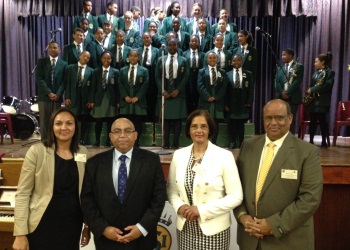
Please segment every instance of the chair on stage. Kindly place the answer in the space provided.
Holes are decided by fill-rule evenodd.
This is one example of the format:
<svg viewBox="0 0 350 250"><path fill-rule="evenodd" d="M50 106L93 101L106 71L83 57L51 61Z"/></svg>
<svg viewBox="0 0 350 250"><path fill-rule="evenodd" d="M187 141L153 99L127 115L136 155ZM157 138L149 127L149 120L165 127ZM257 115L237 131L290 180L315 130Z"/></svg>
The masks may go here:
<svg viewBox="0 0 350 250"><path fill-rule="evenodd" d="M11 138L11 144L14 144L13 137L14 139L13 133L13 129L11 117L11 114L4 113L0 113L0 128L1 142L0 144L3 144L3 139L5 131L5 124L8 132Z"/></svg>
<svg viewBox="0 0 350 250"><path fill-rule="evenodd" d="M305 104L301 104L300 107L299 126L298 133L298 137L302 139L303 140L304 138L307 126L309 126L310 122L310 113L306 110L306 106ZM329 129L329 124L328 121L326 125L328 129L327 132L327 141L328 147L330 146ZM318 120L317 123L318 124L319 124Z"/></svg>
<svg viewBox="0 0 350 250"><path fill-rule="evenodd" d="M343 126L350 126L350 101L341 101L338 103L337 114L336 119L334 123L333 145L334 146L336 146L336 142L340 127Z"/></svg>

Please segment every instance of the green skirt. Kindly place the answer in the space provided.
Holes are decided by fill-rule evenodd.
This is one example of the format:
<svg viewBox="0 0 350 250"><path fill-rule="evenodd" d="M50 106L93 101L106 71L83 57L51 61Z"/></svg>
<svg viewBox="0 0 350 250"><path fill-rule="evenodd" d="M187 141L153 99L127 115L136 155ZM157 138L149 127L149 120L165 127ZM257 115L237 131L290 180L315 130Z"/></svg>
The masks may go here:
<svg viewBox="0 0 350 250"><path fill-rule="evenodd" d="M115 106L110 105L110 99L107 93L104 93L101 104L100 106L96 107L95 106L91 113L91 114L93 118L99 118L114 117L118 114L117 111L117 107Z"/></svg>

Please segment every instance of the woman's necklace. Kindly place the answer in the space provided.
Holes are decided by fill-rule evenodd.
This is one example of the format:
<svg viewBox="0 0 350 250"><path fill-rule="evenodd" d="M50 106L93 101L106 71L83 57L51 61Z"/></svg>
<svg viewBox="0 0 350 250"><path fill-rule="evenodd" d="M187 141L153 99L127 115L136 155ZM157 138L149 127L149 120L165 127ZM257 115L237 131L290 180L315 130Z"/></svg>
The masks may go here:
<svg viewBox="0 0 350 250"><path fill-rule="evenodd" d="M203 154L196 158L194 155L193 148L192 149L192 156L194 161L201 161L203 158L206 151L203 152Z"/></svg>

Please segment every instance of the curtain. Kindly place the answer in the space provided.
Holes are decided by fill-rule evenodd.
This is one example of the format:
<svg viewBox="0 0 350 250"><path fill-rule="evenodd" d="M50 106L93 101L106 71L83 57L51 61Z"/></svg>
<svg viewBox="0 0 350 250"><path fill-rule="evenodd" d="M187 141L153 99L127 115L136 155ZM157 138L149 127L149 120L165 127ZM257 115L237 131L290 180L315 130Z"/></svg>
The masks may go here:
<svg viewBox="0 0 350 250"><path fill-rule="evenodd" d="M255 87L254 118L257 133L263 133L262 118L262 106L274 97L273 83L277 62L272 52L276 54L277 60L280 60L282 49L291 48L296 52L295 58L304 65L304 77L302 91L306 90L314 70L314 60L317 55L329 51L333 52L332 68L336 73L329 119L332 131L338 102L342 100L350 100L349 90L350 74L348 67L350 63L350 9L348 0L339 0L297 1L279 0L262 2L254 0L242 1L231 1L230 8L240 13L248 14L237 17L231 16L230 19L236 23L239 29L246 29L252 32L254 39L254 45L258 51L258 69ZM56 39L62 47L72 42L72 23L75 14L81 11L82 1L44 1L0 0L0 35L2 39L0 46L0 97L12 95L24 100L36 95L36 88L34 78L31 74L37 61L41 56L46 55L45 49L52 36L49 31L62 27L62 32L57 33ZM217 22L216 11L225 6L229 1L202 1L208 13L215 13L207 19L212 23ZM135 5L144 6L146 1L135 1L117 1L120 10ZM95 0L93 5L96 12L105 9L106 1ZM255 32L256 25L271 34L272 38L266 41L260 33ZM182 12L187 11L189 17L193 1L189 0L186 6L182 5ZM149 1L150 6L156 6L159 2ZM165 1L164 6L168 5L171 1ZM244 6L248 6L245 11L243 12ZM57 13L51 16L47 13ZM73 15L66 15L74 11ZM140 22L142 29L144 23ZM143 7L146 13L147 8Z"/></svg>

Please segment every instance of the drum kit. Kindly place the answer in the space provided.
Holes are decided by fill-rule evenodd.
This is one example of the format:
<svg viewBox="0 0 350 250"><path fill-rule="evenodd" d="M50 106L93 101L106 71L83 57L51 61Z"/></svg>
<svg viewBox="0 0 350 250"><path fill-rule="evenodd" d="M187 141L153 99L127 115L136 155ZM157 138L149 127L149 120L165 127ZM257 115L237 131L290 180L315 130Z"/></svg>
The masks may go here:
<svg viewBox="0 0 350 250"><path fill-rule="evenodd" d="M14 132L14 138L19 139L27 139L31 137L33 133L40 134L39 129L39 125L38 121L39 117L38 96L31 97L28 102L28 100L20 100L13 96L3 96L2 102L0 106L0 110L6 113L11 114L13 130Z"/></svg>

